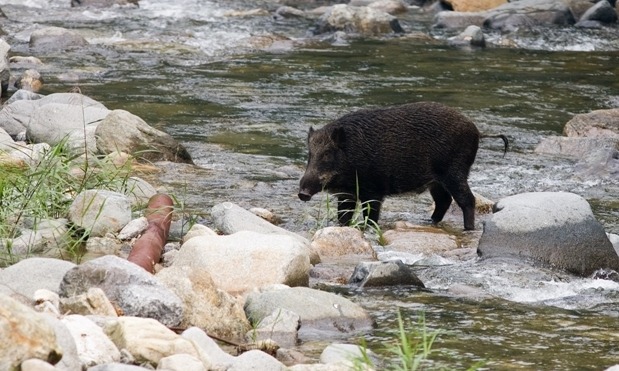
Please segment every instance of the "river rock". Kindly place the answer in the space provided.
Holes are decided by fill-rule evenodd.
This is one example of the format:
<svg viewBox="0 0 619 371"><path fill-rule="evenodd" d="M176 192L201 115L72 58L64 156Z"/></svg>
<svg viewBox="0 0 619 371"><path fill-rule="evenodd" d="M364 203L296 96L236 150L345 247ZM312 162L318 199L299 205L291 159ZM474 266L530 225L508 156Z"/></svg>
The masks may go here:
<svg viewBox="0 0 619 371"><path fill-rule="evenodd" d="M292 348L298 343L298 330L300 326L300 316L296 313L282 308L278 308L274 312L260 320L256 327L246 334L247 339L252 342L255 342L268 339L272 340L281 347Z"/></svg>
<svg viewBox="0 0 619 371"><path fill-rule="evenodd" d="M460 247L455 236L451 235L440 228L414 225L409 223L397 223L394 229L389 230L384 233L383 238L385 242L385 251L378 254L379 259L383 261L384 252L401 252L415 255L419 259L429 256L435 255L443 255L448 252L456 249ZM406 263L411 264L415 262L406 261Z"/></svg>
<svg viewBox="0 0 619 371"><path fill-rule="evenodd" d="M154 186L149 183L143 179L138 177L129 177L126 181L125 187L123 193L127 195L130 199L131 203L134 207L139 207L146 206L151 198L158 193Z"/></svg>
<svg viewBox="0 0 619 371"><path fill-rule="evenodd" d="M24 91L39 92L43 85L43 82L40 74L37 70L33 69L29 69L24 71L20 77L16 80L14 84L17 89Z"/></svg>
<svg viewBox="0 0 619 371"><path fill-rule="evenodd" d="M424 284L415 274L411 267L398 260L389 262L363 262L357 265L349 281L350 284L362 287L377 287L386 286L409 285L425 288Z"/></svg>
<svg viewBox="0 0 619 371"><path fill-rule="evenodd" d="M619 259L601 224L596 220L587 201L581 197L572 193L550 192L540 192L538 193L526 193L508 197L501 200L496 204L494 213L484 226L484 231L479 243L478 252L482 259L495 258L511 258L540 263L586 277L599 268L619 269Z"/></svg>
<svg viewBox="0 0 619 371"><path fill-rule="evenodd" d="M166 161L193 164L191 157L185 147L168 134L152 127L139 117L124 110L112 110L97 127L95 134L99 153L104 155L116 152L125 152L137 158L148 162L153 161Z"/></svg>
<svg viewBox="0 0 619 371"><path fill-rule="evenodd" d="M45 321L45 315L36 312L29 307L7 296L0 293L0 339L0 370L18 370L22 361L33 358L44 360L52 364L59 362L62 357L62 350L58 343L54 329Z"/></svg>
<svg viewBox="0 0 619 371"><path fill-rule="evenodd" d="M486 16L484 12L464 12L442 11L434 16L432 27L442 29L464 29L472 25L482 27Z"/></svg>
<svg viewBox="0 0 619 371"><path fill-rule="evenodd" d="M296 238L286 235L264 234L248 231L243 231L225 236L200 236L192 238L183 244L174 259L173 266L190 266L197 270L204 270L210 273L217 287L233 294L245 293L256 288L278 283L294 286L307 286L309 282L310 259L308 247Z"/></svg>
<svg viewBox="0 0 619 371"><path fill-rule="evenodd" d="M603 23L605 24L616 23L618 18L617 12L613 6L611 5L609 1L598 1L592 6L580 17L579 22L583 22L592 21Z"/></svg>
<svg viewBox="0 0 619 371"><path fill-rule="evenodd" d="M461 12L475 12L489 10L495 8L508 2L507 0L442 0L442 2L448 4L454 11Z"/></svg>
<svg viewBox="0 0 619 371"><path fill-rule="evenodd" d="M71 30L59 27L46 27L44 28L38 29L32 32L30 36L29 44L31 48L41 51L57 51L89 45L88 41L76 31Z"/></svg>
<svg viewBox="0 0 619 371"><path fill-rule="evenodd" d="M7 152L11 151L14 147L15 143L13 139L4 129L0 127L0 152Z"/></svg>
<svg viewBox="0 0 619 371"><path fill-rule="evenodd" d="M295 233L274 225L253 213L231 202L224 202L213 206L211 214L215 228L224 234L233 234L242 231L251 231L263 234L268 234L285 235L293 237L303 244L309 245L309 241L305 238Z"/></svg>
<svg viewBox="0 0 619 371"><path fill-rule="evenodd" d="M187 328L195 325L220 338L231 339L242 339L245 333L250 327L241 303L228 293L217 288L208 271L200 268L184 265L176 265L162 270L156 276L160 281L174 292L184 302L183 319L179 327Z"/></svg>
<svg viewBox="0 0 619 371"><path fill-rule="evenodd" d="M363 308L342 296L327 292L304 287L295 287L291 288L275 288L260 293L254 292L247 296L245 307L246 315L257 323L281 308L295 313L300 316L301 326L299 330L299 336L302 340L314 337L323 337L328 334L349 335L370 329L372 325L372 320Z"/></svg>
<svg viewBox="0 0 619 371"><path fill-rule="evenodd" d="M228 370L235 361L235 357L222 350L213 339L208 336L202 329L195 327L191 327L181 333L181 336L191 342L197 350L202 356L202 359L206 358L210 361L212 370Z"/></svg>
<svg viewBox="0 0 619 371"><path fill-rule="evenodd" d="M10 104L20 100L38 100L44 97L44 95L35 93L34 92L22 89L19 89L11 95L12 96L3 103L5 107Z"/></svg>
<svg viewBox="0 0 619 371"><path fill-rule="evenodd" d="M106 335L101 328L85 316L74 314L62 317L61 321L69 330L75 342L81 362L82 369L96 365L120 361L121 356L120 352L116 346Z"/></svg>
<svg viewBox="0 0 619 371"><path fill-rule="evenodd" d="M229 371L237 371L258 370L281 371L287 370L286 366L273 357L260 350L251 350L241 354L237 357L231 367L226 370Z"/></svg>
<svg viewBox="0 0 619 371"><path fill-rule="evenodd" d="M89 7L102 8L116 6L125 6L130 5L139 6L139 0L71 0L71 7Z"/></svg>
<svg viewBox="0 0 619 371"><path fill-rule="evenodd" d="M65 298L87 292L92 287L100 287L112 303L118 305L124 315L153 318L168 326L174 327L181 323L183 316L183 303L174 293L167 288L156 278L137 265L115 256L110 255L97 258L79 265L68 271L64 277L60 286L60 296Z"/></svg>
<svg viewBox="0 0 619 371"><path fill-rule="evenodd" d="M113 233L118 232L131 221L131 202L125 195L113 191L92 189L84 191L76 196L69 208L69 218L72 223L88 231L90 236L97 237L102 237L109 232Z"/></svg>
<svg viewBox="0 0 619 371"><path fill-rule="evenodd" d="M35 102L27 100L19 100L5 104L0 112L0 126L10 135L14 138L21 133L26 131L31 116L37 106Z"/></svg>
<svg viewBox="0 0 619 371"><path fill-rule="evenodd" d="M348 2L349 6L361 7L366 6L392 15L406 13L408 10L408 6L404 1L400 0L352 0Z"/></svg>
<svg viewBox="0 0 619 371"><path fill-rule="evenodd" d="M197 358L188 354L176 354L160 359L160 360L157 366L157 370L176 371L207 371L203 363Z"/></svg>
<svg viewBox="0 0 619 371"><path fill-rule="evenodd" d="M187 354L197 357L198 353L193 344L188 340L178 335L161 323L151 318L144 318L124 316L109 322L104 325L104 331L118 349L125 349L134 357L136 362L141 363L146 363L156 366L162 358L177 354ZM205 365L206 368L211 365Z"/></svg>
<svg viewBox="0 0 619 371"><path fill-rule="evenodd" d="M363 233L358 229L350 227L327 227L317 231L313 236L310 247L322 257L337 257L347 255L360 255L360 260L364 257L374 259L376 258L376 254L369 241L366 240Z"/></svg>
<svg viewBox="0 0 619 371"><path fill-rule="evenodd" d="M353 32L365 35L377 35L395 32L404 32L401 27L397 18L385 12L369 7L356 7L345 4L338 4L333 6L318 19L315 32L318 34L340 31Z"/></svg>
<svg viewBox="0 0 619 371"><path fill-rule="evenodd" d="M86 293L81 294L61 299L61 309L63 313L68 313L84 315L96 315L108 317L116 317L117 313L114 307L105 294L103 290L97 287L93 287L88 289Z"/></svg>
<svg viewBox="0 0 619 371"><path fill-rule="evenodd" d="M7 92L9 83L10 75L10 67L9 58L8 54L11 48L9 44L5 40L0 40L0 91L2 96L7 96Z"/></svg>
<svg viewBox="0 0 619 371"><path fill-rule="evenodd" d="M596 110L588 113L575 115L572 119L567 122L563 130L564 135L571 137L615 138L619 140L619 108L612 109Z"/></svg>
<svg viewBox="0 0 619 371"><path fill-rule="evenodd" d="M55 220L41 220L38 225L32 226L33 229L21 228L19 237L10 240L12 251L16 258L23 258L34 254L42 257L61 258L64 252L71 247L71 243L66 219L59 219ZM7 239L4 243L8 243Z"/></svg>
<svg viewBox="0 0 619 371"><path fill-rule="evenodd" d="M0 270L0 292L7 292L30 300L38 289L46 289L56 293L60 293L60 284L65 274L70 270L77 266L73 263L65 260L47 258L33 257L21 260L17 263ZM5 291L1 288L6 288L10 290Z"/></svg>
<svg viewBox="0 0 619 371"><path fill-rule="evenodd" d="M485 37L480 27L474 25L470 25L461 33L449 39L449 44L456 46L470 46L485 47Z"/></svg>

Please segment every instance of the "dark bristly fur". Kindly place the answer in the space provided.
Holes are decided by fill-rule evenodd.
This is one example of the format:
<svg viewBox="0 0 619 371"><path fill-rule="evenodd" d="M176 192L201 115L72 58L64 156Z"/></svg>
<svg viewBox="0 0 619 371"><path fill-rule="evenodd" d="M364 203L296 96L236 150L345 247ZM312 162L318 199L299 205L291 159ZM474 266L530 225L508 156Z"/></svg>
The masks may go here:
<svg viewBox="0 0 619 371"><path fill-rule="evenodd" d="M473 122L455 109L433 102L421 102L370 110L361 110L347 114L317 130L310 128L308 136L309 157L306 171L300 182L299 199L307 201L315 194L323 190L338 194L338 218L341 224L348 225L357 201L369 203L370 208L363 211L366 217L377 223L379 217L381 204L385 196L407 192L421 192L429 188L436 205L432 217L434 223L440 223L454 198L464 213L464 228L468 230L474 229L475 200L467 181L470 169L475 159L481 135ZM504 140L506 152L508 143L506 136L498 135Z"/></svg>

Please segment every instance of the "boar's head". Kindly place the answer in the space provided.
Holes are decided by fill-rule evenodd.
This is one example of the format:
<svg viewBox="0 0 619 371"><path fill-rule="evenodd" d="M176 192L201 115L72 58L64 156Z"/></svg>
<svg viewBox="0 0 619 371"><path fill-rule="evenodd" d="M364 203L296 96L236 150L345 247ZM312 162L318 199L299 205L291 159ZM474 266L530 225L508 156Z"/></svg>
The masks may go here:
<svg viewBox="0 0 619 371"><path fill-rule="evenodd" d="M328 125L320 129L316 130L312 128L309 129L307 141L309 153L306 171L300 181L300 186L298 197L303 201L309 201L313 195L324 190L337 190L338 180L345 171L346 158L343 146L345 138L344 127L333 127Z"/></svg>

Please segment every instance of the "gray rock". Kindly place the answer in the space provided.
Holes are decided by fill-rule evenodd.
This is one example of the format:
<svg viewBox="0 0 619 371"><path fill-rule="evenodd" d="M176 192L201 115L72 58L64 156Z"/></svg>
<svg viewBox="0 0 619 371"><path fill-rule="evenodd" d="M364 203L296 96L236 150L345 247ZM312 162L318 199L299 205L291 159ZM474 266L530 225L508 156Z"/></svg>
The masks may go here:
<svg viewBox="0 0 619 371"><path fill-rule="evenodd" d="M40 105L33 112L28 123L26 135L29 140L34 143L47 143L53 146L59 143L75 131L81 132L83 137L87 126L102 120L108 115L109 109L95 106L82 106L74 104L58 103L53 102L42 104L46 99L42 99L37 101Z"/></svg>
<svg viewBox="0 0 619 371"><path fill-rule="evenodd" d="M97 237L101 237L110 232L114 233L119 231L131 221L131 203L128 197L120 193L106 190L93 190L84 191L77 195L70 206L69 211L69 219L76 225L87 230L90 236Z"/></svg>
<svg viewBox="0 0 619 371"><path fill-rule="evenodd" d="M570 25L576 23L569 8L565 2L561 0L519 0L521 1L510 2L495 8L486 12L487 17L484 21L484 27L507 31L512 31L516 28L523 26L538 24L557 25Z"/></svg>
<svg viewBox="0 0 619 371"><path fill-rule="evenodd" d="M308 285L310 268L309 249L295 238L286 235L264 234L246 231L226 236L200 236L192 238L183 244L174 259L173 266L189 266L198 271L204 270L210 273L217 287L232 294L244 293L264 286L280 283L291 286Z"/></svg>
<svg viewBox="0 0 619 371"><path fill-rule="evenodd" d="M211 214L215 228L227 235L242 231L251 231L264 234L272 234L292 236L309 247L309 241L305 238L295 233L272 224L251 212L231 202L225 202L213 206Z"/></svg>
<svg viewBox="0 0 619 371"><path fill-rule="evenodd" d="M149 223L146 217L140 217L132 220L118 233L117 238L121 240L129 240L136 237L141 234L146 230L149 225Z"/></svg>
<svg viewBox="0 0 619 371"><path fill-rule="evenodd" d="M124 152L130 154L139 159L150 161L166 161L193 164L191 157L187 150L170 135L162 131L156 129L150 126L142 119L124 110L113 110L98 126L96 132L97 147L100 154L106 155L115 152Z"/></svg>
<svg viewBox="0 0 619 371"><path fill-rule="evenodd" d="M176 371L207 371L207 370L203 363L197 358L188 354L176 354L166 357L162 358L159 362L157 366L157 370Z"/></svg>
<svg viewBox="0 0 619 371"><path fill-rule="evenodd" d="M57 341L63 352L61 361L55 364L57 370L67 371L80 370L81 368L81 363L75 342L68 328L54 315L45 314L44 317L45 321L54 329Z"/></svg>
<svg viewBox="0 0 619 371"><path fill-rule="evenodd" d="M449 39L450 45L459 46L470 46L485 47L485 37L482 30L479 26L473 25L469 25L463 32Z"/></svg>
<svg viewBox="0 0 619 371"><path fill-rule="evenodd" d="M327 346L320 355L320 362L324 364L343 364L352 367L355 359L359 360L363 359L364 353L359 345L349 344L335 343ZM371 353L369 350L365 353Z"/></svg>
<svg viewBox="0 0 619 371"><path fill-rule="evenodd" d="M61 300L62 313L68 313L84 315L96 315L108 317L116 317L117 314L115 309L101 288L94 287L89 289L86 293L65 298Z"/></svg>
<svg viewBox="0 0 619 371"><path fill-rule="evenodd" d="M105 256L86 262L68 271L64 277L60 286L60 297L68 297L84 293L94 286L102 289L110 300L118 305L126 316L133 316L153 318L170 327L178 326L181 322L183 317L183 303L174 293L161 284L159 280L137 265L115 256Z"/></svg>
<svg viewBox="0 0 619 371"><path fill-rule="evenodd" d="M432 28L449 29L464 29L472 25L480 27L482 26L486 17L485 13L481 12L463 12L445 11L441 11L434 16Z"/></svg>
<svg viewBox="0 0 619 371"><path fill-rule="evenodd" d="M36 312L29 307L5 295L0 294L0 330L0 369L5 370L18 370L21 362L33 358L41 359L53 364L57 363L62 357L62 350L58 343L54 329L45 321L45 315Z"/></svg>
<svg viewBox="0 0 619 371"><path fill-rule="evenodd" d="M22 228L20 236L10 241L11 243L12 254L20 258L36 255L40 257L61 258L66 250L72 246L66 219L59 219L55 220L41 220L38 225L32 225L32 229Z"/></svg>
<svg viewBox="0 0 619 371"><path fill-rule="evenodd" d="M126 182L125 188L123 192L129 197L134 207L139 207L147 205L151 197L157 194L157 190L149 183L141 178L137 177L129 177Z"/></svg>
<svg viewBox="0 0 619 371"><path fill-rule="evenodd" d="M26 131L33 112L38 107L38 103L33 100L18 100L13 102L7 102L0 112L0 125L7 133L13 137L17 136L18 134Z"/></svg>
<svg viewBox="0 0 619 371"><path fill-rule="evenodd" d="M3 152L8 152L12 150L15 146L15 142L11 136L4 129L0 127L0 153Z"/></svg>
<svg viewBox="0 0 619 371"><path fill-rule="evenodd" d="M399 33L403 31L397 18L385 12L369 7L357 7L344 4L338 4L333 6L318 19L316 31L317 34L339 31L353 32L365 35L377 35L395 32Z"/></svg>
<svg viewBox="0 0 619 371"><path fill-rule="evenodd" d="M53 292L59 293L60 284L66 272L75 267L74 263L67 261L56 259L34 257L22 260L0 271L0 284L9 288L14 294L22 296L29 299L33 298L34 293L39 289L47 289Z"/></svg>
<svg viewBox="0 0 619 371"><path fill-rule="evenodd" d="M62 50L76 47L85 46L89 44L83 36L74 31L58 27L48 27L39 29L32 32L30 37L29 44L31 48L35 48L40 51L53 50Z"/></svg>
<svg viewBox="0 0 619 371"><path fill-rule="evenodd" d="M377 287L384 286L411 285L424 288L424 284L415 274L411 267L399 261L393 261L391 262L365 262L358 264L349 281L350 284L357 285L361 287Z"/></svg>
<svg viewBox="0 0 619 371"><path fill-rule="evenodd" d="M35 93L31 91L27 90L19 89L11 95L11 97L4 103L4 107L6 107L11 104L17 101L22 100L26 101L31 100L38 100L44 97L44 95Z"/></svg>
<svg viewBox="0 0 619 371"><path fill-rule="evenodd" d="M479 243L478 253L483 259L499 257L528 260L564 270L580 276L588 276L601 267L619 270L619 259L602 226L595 218L587 201L580 196L570 193L539 192L520 194L500 200L495 207L495 212L485 224L483 233Z"/></svg>
<svg viewBox="0 0 619 371"><path fill-rule="evenodd" d="M608 24L612 23L616 23L618 18L617 12L610 3L609 1L598 1L592 6L580 17L579 22L592 21L596 21Z"/></svg>
<svg viewBox="0 0 619 371"><path fill-rule="evenodd" d="M298 314L288 310L279 308L261 320L254 329L248 332L246 337L252 342L269 339L275 341L279 346L287 348L292 348L296 346L298 341L298 330L300 326L300 317Z"/></svg>
<svg viewBox="0 0 619 371"><path fill-rule="evenodd" d="M323 337L327 335L348 335L371 329L372 321L366 311L358 305L340 295L303 287L274 289L260 293L251 293L246 299L245 310L248 316L252 321L257 322L270 315L281 308L299 314L301 321L301 327L299 331L299 336L301 340L316 337Z"/></svg>

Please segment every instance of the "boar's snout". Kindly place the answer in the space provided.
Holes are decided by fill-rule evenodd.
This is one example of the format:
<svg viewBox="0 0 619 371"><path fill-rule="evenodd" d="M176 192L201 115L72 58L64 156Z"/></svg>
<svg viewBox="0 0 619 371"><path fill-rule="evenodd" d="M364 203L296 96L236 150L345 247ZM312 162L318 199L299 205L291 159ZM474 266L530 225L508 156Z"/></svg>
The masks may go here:
<svg viewBox="0 0 619 371"><path fill-rule="evenodd" d="M298 194L299 199L305 202L311 200L312 196L309 192L305 190L301 190Z"/></svg>

